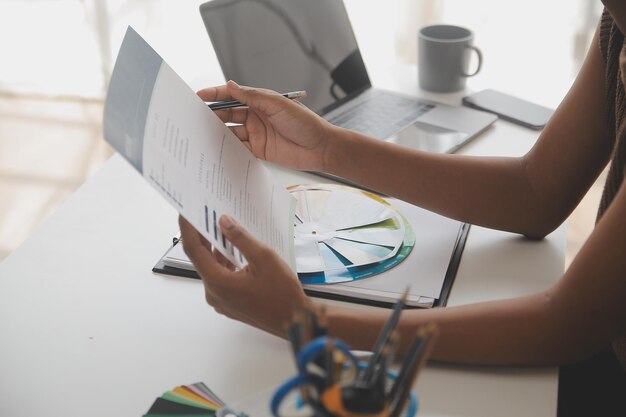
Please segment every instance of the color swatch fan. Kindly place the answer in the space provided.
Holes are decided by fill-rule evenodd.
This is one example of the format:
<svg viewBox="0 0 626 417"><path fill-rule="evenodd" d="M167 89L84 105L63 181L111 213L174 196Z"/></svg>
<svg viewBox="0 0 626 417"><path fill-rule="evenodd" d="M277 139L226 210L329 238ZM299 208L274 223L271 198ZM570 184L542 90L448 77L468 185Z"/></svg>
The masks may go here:
<svg viewBox="0 0 626 417"><path fill-rule="evenodd" d="M193 384L178 386L167 392L155 400L147 413L142 417L188 416L203 417L249 417L244 413L227 407L219 397L203 383L199 382Z"/></svg>
<svg viewBox="0 0 626 417"><path fill-rule="evenodd" d="M415 236L407 220L392 206L385 200L371 193L350 187L326 184L300 185L289 187L289 191L297 200L295 217L294 238L294 245L297 273L303 283L318 284L344 282L367 277L384 271L400 263L410 252L415 242Z"/></svg>

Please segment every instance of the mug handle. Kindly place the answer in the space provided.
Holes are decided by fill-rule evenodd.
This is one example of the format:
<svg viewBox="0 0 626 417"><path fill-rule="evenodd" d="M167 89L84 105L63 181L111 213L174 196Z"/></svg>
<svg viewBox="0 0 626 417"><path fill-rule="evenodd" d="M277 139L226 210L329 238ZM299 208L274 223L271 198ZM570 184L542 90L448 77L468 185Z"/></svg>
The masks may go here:
<svg viewBox="0 0 626 417"><path fill-rule="evenodd" d="M480 71L482 64L482 54L479 48L478 48L474 46L467 46L466 48L470 49L476 52L478 60L478 62L476 70L472 73L466 73L464 71L462 75L466 77L470 77L476 75Z"/></svg>

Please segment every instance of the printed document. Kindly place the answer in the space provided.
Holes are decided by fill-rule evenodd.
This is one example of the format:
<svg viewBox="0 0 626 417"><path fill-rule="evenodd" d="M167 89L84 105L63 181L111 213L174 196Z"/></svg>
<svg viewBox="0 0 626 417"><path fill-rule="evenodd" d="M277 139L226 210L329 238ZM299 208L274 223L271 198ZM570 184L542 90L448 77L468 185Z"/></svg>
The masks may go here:
<svg viewBox="0 0 626 417"><path fill-rule="evenodd" d="M270 246L294 269L293 242L293 225L294 199L282 186L274 182L269 171L240 141L230 130L142 38L129 26L122 44L111 79L104 112L104 138L131 163L156 190L216 248L233 264L240 267L246 264L245 258L221 234L218 222L221 215L227 214L241 224L258 239Z"/></svg>

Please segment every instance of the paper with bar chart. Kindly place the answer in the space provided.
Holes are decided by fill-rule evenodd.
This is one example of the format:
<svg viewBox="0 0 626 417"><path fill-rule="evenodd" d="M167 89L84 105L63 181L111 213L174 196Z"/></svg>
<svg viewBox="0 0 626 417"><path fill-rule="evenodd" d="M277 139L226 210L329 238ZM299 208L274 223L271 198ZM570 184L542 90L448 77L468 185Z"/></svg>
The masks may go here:
<svg viewBox="0 0 626 417"><path fill-rule="evenodd" d="M218 226L219 217L225 213L238 221L258 239L272 247L293 268L292 244L293 224L290 220L293 212L293 199L283 187L275 183L269 171L240 141L191 89L133 29L129 27L118 55L106 100L103 125L105 139L139 171L148 182L219 251L236 266L243 266L247 262L238 249L225 239Z"/></svg>

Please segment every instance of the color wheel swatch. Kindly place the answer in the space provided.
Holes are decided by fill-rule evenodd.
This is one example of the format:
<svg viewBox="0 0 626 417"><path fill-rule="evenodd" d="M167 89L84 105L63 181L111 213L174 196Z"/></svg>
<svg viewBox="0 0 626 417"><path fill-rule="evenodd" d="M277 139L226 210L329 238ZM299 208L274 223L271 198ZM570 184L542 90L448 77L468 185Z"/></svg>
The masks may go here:
<svg viewBox="0 0 626 417"><path fill-rule="evenodd" d="M402 262L411 251L415 243L415 235L407 219L385 200L371 193L351 187L328 184L317 184L313 185L298 185L287 188L297 201L296 206L294 230L294 245L297 273L303 284L326 284L351 281L371 276L385 271Z"/></svg>
<svg viewBox="0 0 626 417"><path fill-rule="evenodd" d="M244 417L245 415L230 410L225 405L205 384L200 382L176 387L156 399L147 413L143 417L187 416L206 417L226 417L232 415L232 417ZM225 410L229 411L227 413L221 412Z"/></svg>

